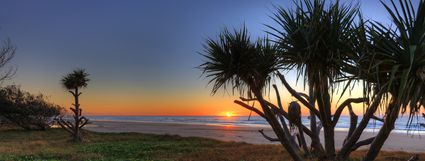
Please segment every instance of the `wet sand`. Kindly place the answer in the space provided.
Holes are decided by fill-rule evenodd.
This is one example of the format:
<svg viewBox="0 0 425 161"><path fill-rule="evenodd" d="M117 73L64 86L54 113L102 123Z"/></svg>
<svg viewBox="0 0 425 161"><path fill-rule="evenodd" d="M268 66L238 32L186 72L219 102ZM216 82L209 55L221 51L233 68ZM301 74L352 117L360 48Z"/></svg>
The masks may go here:
<svg viewBox="0 0 425 161"><path fill-rule="evenodd" d="M258 130L264 129L264 132L270 136L274 136L273 131L268 127L256 127L234 126L204 125L192 124L158 123L136 122L101 121L93 121L91 125L84 128L88 130L99 132L134 132L152 134L160 134L179 135L185 137L201 137L215 139L225 141L245 142L255 144L278 144L275 142L271 142L262 137ZM392 133L384 145L382 150L391 151L421 152L425 152L425 135L417 134L396 133ZM337 148L340 148L347 132L343 131L336 131L335 134ZM375 136L377 132L365 132L362 136L360 140ZM365 146L360 149L366 149L369 147ZM323 143L323 135L322 140Z"/></svg>

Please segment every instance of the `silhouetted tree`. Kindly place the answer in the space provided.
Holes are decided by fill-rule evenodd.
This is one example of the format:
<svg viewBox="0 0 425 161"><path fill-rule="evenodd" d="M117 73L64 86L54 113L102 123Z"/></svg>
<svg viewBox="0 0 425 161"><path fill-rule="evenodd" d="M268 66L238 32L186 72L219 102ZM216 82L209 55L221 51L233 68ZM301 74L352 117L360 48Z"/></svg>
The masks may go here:
<svg viewBox="0 0 425 161"><path fill-rule="evenodd" d="M205 46L205 50L203 54L205 61L200 67L213 85L212 94L216 93L221 88L226 88L228 84L232 90L236 90L242 95L247 94L250 100L252 98L258 100L262 109L262 112L249 106L243 106L252 110L267 120L279 138L278 140L285 148L294 160L298 161L302 160L298 149L292 144L288 135L283 128L275 114L273 108L269 106L263 98L263 93L272 75L279 67L279 63L276 52L275 47L266 40L259 40L255 43L251 42L249 35L245 27L243 29L232 32L225 30L220 34L218 40L210 39L207 40ZM238 103L244 103L235 101Z"/></svg>
<svg viewBox="0 0 425 161"><path fill-rule="evenodd" d="M3 69L2 75L1 73L0 76L0 82L10 78L16 73L16 69L14 68L12 68L4 69L6 66L13 58L15 56L16 48L12 43L10 39L6 39L3 43L3 44L0 48L0 69Z"/></svg>
<svg viewBox="0 0 425 161"><path fill-rule="evenodd" d="M5 120L13 125L16 125L23 128L27 130L31 130L36 129L44 130L50 127L54 121L54 117L55 118L60 115L62 109L60 106L47 102L45 97L42 95L34 95L28 92L21 90L18 86L12 85L0 89L0 116L2 116Z"/></svg>
<svg viewBox="0 0 425 161"><path fill-rule="evenodd" d="M16 72L16 69L12 68L4 69L8 63L12 60L16 52L16 48L12 43L10 39L6 39L0 48L0 69L2 70L0 76L0 83L7 79L11 78Z"/></svg>
<svg viewBox="0 0 425 161"><path fill-rule="evenodd" d="M363 159L365 161L374 160L388 137L395 126L395 122L399 116L400 112L403 113L408 112L409 118L408 125L410 126L414 117L418 115L421 108L425 102L425 12L425 4L423 0L419 1L418 4L413 4L410 0L398 1L398 4L392 0L391 5L383 4L392 19L393 25L388 27L378 22L373 22L371 28L368 33L370 37L372 52L366 52L362 60L363 65L358 67L362 70L363 76L369 83L375 84L385 91L387 95L384 99L383 108L385 112L384 115L383 124L375 138L374 138L366 155Z"/></svg>
<svg viewBox="0 0 425 161"><path fill-rule="evenodd" d="M262 49L250 42L245 29L233 34L226 30L220 34L219 40L208 39L204 47L204 63L200 67L213 85L213 94L221 87L231 86L233 90L238 89L242 96L245 92L249 98L240 97L242 101L259 101L262 111L239 100L234 101L243 107L253 111L268 121L278 138L272 138L259 131L267 140L280 142L290 154L294 160L302 160L299 154L300 149L294 145L294 141L288 131L286 120L299 129L299 143L307 155L311 152L321 160L346 160L351 152L362 146L371 145L364 160L374 160L392 130L400 112L409 111L410 118L418 114L425 101L425 25L425 8L424 1L420 1L416 12L410 0L402 1L397 5L391 0L393 10L388 6L384 4L391 16L395 25L395 29L376 22L366 23L360 15L358 6L342 4L338 1L328 3L324 0L304 0L295 2L295 10L278 7L273 19L278 24L278 28L269 26L273 32L267 32L275 37L273 43L265 42L270 48ZM274 105L263 98L264 88L275 73L289 93L293 96L310 111L311 121L311 129L306 128L300 121L299 111L301 107L292 103L287 112L283 110L277 87L273 85L279 106ZM331 105L332 97L337 89L342 86L341 98L350 88L351 82L363 81L363 96L358 98L349 98L337 106L334 113ZM335 149L334 131L343 110L348 108L350 116L350 127L341 149L338 153ZM281 69L297 70L299 77L303 76L305 83L309 88L309 94L300 93L294 90L279 71ZM371 119L382 121L383 125L377 136L363 140L359 139ZM354 103L365 103L365 113L360 121L350 105ZM312 139L311 150L307 150L302 134L306 134ZM319 135L321 127L323 125L325 148L321 146ZM384 118L375 117L378 107L384 107ZM270 54L266 58L257 51L266 51ZM319 123L314 120L319 117Z"/></svg>
<svg viewBox="0 0 425 161"><path fill-rule="evenodd" d="M74 102L73 107L70 108L74 115L73 118L74 118L74 122L73 122L66 120L62 117L58 119L58 122L61 127L65 129L72 134L73 137L75 141L82 141L80 129L88 123L88 119L86 117L82 116L82 110L80 107L79 101L79 97L82 93L79 90L86 87L89 80L87 77L90 75L83 69L77 69L63 77L62 81L62 85L72 94L74 98Z"/></svg>
<svg viewBox="0 0 425 161"><path fill-rule="evenodd" d="M297 92L289 85L282 74L278 73L283 85L287 88L289 92L309 109L311 121L310 125L316 139L313 140L311 145L314 149L316 154L323 155L322 159L334 160L336 156L334 136L335 127L341 115L342 111L353 103L361 103L371 101L368 97L350 98L342 102L332 114L332 96L340 84L344 84L341 96L349 89L350 83L356 80L357 71L355 67L359 56L364 53L364 41L361 39L364 34L364 24L363 20L359 15L359 10L358 6L340 4L339 1L327 3L323 0L306 0L297 2L295 10L278 7L273 19L278 25L278 27L269 26L272 30L271 34L275 37L280 53L282 64L286 69L295 69L298 77L304 76L305 85L308 85L309 91L308 95ZM315 118L319 118L320 123L323 127L324 139L325 147L324 151L320 151L321 144L318 136L321 130L317 130ZM367 125L367 122L371 119L379 104L380 97L376 97L376 103L373 103L367 108L372 110L371 116L363 118L362 125ZM361 125L354 133L348 133L359 137L364 129ZM347 146L351 150L360 145L351 144ZM357 116L353 113L349 113L353 120L357 120ZM351 132L356 127L352 121ZM360 17L357 24L355 24L356 17ZM347 138L352 137L347 135Z"/></svg>

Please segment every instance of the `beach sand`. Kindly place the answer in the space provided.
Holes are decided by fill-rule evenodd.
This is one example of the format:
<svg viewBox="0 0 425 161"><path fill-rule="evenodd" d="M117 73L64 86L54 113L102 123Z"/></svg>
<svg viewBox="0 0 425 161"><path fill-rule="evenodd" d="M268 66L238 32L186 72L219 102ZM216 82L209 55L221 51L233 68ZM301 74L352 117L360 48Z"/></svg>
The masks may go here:
<svg viewBox="0 0 425 161"><path fill-rule="evenodd" d="M215 139L225 141L245 142L255 144L278 144L275 142L271 142L262 137L258 130L264 129L264 132L270 136L274 136L273 131L268 127L256 127L234 126L205 125L193 124L158 123L136 122L101 121L100 121L93 121L90 126L84 128L88 130L98 132L134 132L152 134L160 134L179 135L185 137L201 137ZM425 152L425 135L400 133L392 133L384 145L382 150L391 151L421 152ZM347 132L343 131L335 131L336 147L340 148ZM376 135L377 131L375 132L365 132L360 139L365 139ZM360 149L366 149L369 147L365 146ZM322 140L323 143L323 135Z"/></svg>

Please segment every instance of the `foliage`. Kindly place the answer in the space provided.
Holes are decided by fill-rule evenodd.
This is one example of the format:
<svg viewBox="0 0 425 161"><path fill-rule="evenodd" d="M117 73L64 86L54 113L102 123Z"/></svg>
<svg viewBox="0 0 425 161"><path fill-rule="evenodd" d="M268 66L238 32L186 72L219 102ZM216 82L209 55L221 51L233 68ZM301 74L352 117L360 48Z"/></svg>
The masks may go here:
<svg viewBox="0 0 425 161"><path fill-rule="evenodd" d="M221 87L226 88L227 83L231 85L233 90L238 90L242 96L246 92L249 98L253 98L259 101L263 112L256 110L255 112L266 119L272 127L279 139L276 139L287 149L289 154L296 160L301 160L301 157L298 152L294 147L296 147L285 134L289 134L287 128L283 129L273 111L266 103L262 96L262 91L264 91L264 87L268 84L272 76L280 67L279 60L275 46L270 44L268 40L260 40L255 43L251 43L246 28L231 33L225 29L219 36L219 40L217 41L210 39L207 40L207 45L204 46L205 50L204 58L206 58L205 63L199 66L208 79L210 77L210 83L214 84L212 92L214 95Z"/></svg>
<svg viewBox="0 0 425 161"><path fill-rule="evenodd" d="M45 96L41 95L34 95L28 92L24 91L17 86L13 85L0 89L0 115L8 121L13 124L28 130L35 129L41 129L43 130L50 127L54 118L60 115L62 109L60 106L47 102Z"/></svg>
<svg viewBox="0 0 425 161"><path fill-rule="evenodd" d="M70 73L68 74L62 78L62 85L67 89L83 88L87 87L87 82L91 80L87 78L90 75L83 69L77 69Z"/></svg>
<svg viewBox="0 0 425 161"><path fill-rule="evenodd" d="M420 108L425 102L425 23L425 5L423 0L419 2L417 10L414 9L415 5L410 1L401 1L398 5L393 1L391 1L391 6L383 3L391 17L395 27L387 26L381 23L377 22L372 23L369 32L371 44L373 51L365 54L362 63L368 65L359 66L366 76L369 83L379 84L381 86L387 85L385 89L393 97L395 106L401 106L403 112L408 111L411 119L419 112Z"/></svg>
<svg viewBox="0 0 425 161"><path fill-rule="evenodd" d="M349 99L337 106L335 113L332 112L332 101L334 92L337 88L338 83L342 82L346 83L341 95L342 97L350 83L347 79L354 78L354 75L346 70L351 69L359 55L359 49L358 32L361 28L355 22L359 17L359 24L363 23L360 15L358 5L342 4L339 1L331 2L323 0L302 0L300 1L294 1L295 9L288 9L281 7L276 7L276 11L271 18L277 23L277 27L267 25L271 30L269 34L273 35L275 39L273 41L277 44L281 63L284 69L297 71L297 78L303 76L304 84L309 86L309 93L305 98L298 96L298 92L289 92L294 96L310 110L311 117L318 117L323 128L325 148L322 153L320 140L314 142L311 144L317 148L316 157L333 160L336 155L334 132L335 125L344 108L351 103L361 103L367 99L360 98L355 101ZM289 91L293 91L282 75L278 74L284 85ZM310 129L316 129L316 123L313 119ZM318 138L320 130L313 135ZM288 108L289 117L291 117L291 108Z"/></svg>
<svg viewBox="0 0 425 161"><path fill-rule="evenodd" d="M242 29L231 32L226 29L218 36L218 40L210 39L207 40L204 46L205 50L202 54L205 60L203 64L198 67L200 68L213 85L212 93L216 93L221 87L226 88L227 85L231 85L232 89L240 91L243 94L245 89L249 92L251 88L256 88L260 90L270 81L271 75L274 71L278 70L279 66L277 55L275 50L275 46L271 45L267 39L260 39L255 42L251 42L249 34L246 28L244 26Z"/></svg>
<svg viewBox="0 0 425 161"><path fill-rule="evenodd" d="M302 0L300 1L294 1L295 5L295 10L276 7L276 11L271 18L276 22L278 27L267 25L271 30L269 33L275 37L275 41L278 46L282 64L285 68L290 70L295 69L298 71L298 77L303 75L306 82L311 82L310 86L320 85L326 82L320 81L320 77L326 77L325 81L334 82L339 79L346 77L346 73L342 70L353 63L352 59L356 54L355 50L356 42L355 36L357 28L353 23L359 15L359 7L357 6L342 4L339 1L326 3L326 0Z"/></svg>

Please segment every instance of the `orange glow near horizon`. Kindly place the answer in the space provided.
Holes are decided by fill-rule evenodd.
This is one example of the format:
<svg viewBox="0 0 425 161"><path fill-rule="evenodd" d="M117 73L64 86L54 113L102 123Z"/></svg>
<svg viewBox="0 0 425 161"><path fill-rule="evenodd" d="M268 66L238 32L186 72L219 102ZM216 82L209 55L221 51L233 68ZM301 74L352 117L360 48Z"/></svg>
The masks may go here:
<svg viewBox="0 0 425 161"><path fill-rule="evenodd" d="M192 101L178 100L172 100L168 102L154 99L139 99L130 97L117 99L107 97L102 99L100 96L82 95L81 98L81 103L84 115L105 115L128 116L223 116L227 117L240 116L246 116L250 115L250 111L232 102L238 97L216 97L208 95L196 99ZM65 97L61 99L53 99L58 104L64 107L67 111L73 100L71 96L67 96L65 92ZM364 113L362 104L354 104L353 108L356 114L360 115ZM305 108L302 108L302 115L309 115L309 111ZM284 109L286 110L285 104L295 100L283 100ZM255 103L255 107L261 110L261 107ZM344 110L343 115L348 115L348 111ZM257 116L256 112L252 112L252 116ZM274 99L271 99L272 104L276 102Z"/></svg>
<svg viewBox="0 0 425 161"><path fill-rule="evenodd" d="M222 116L226 117L243 116L248 116L252 112L232 102L239 97L237 94L233 95L224 92L211 96L209 88L201 90L192 89L190 90L179 89L170 93L159 91L148 91L142 88L136 88L124 86L113 88L105 88L99 87L94 84L83 90L80 99L80 103L83 110L83 115L100 115L123 116ZM40 86L25 86L22 88L33 93L43 93L47 95L50 101L63 107L68 111L73 101L73 97L66 91L61 88L51 89L44 89ZM285 110L290 101L297 101L281 87L282 91L281 93L282 103ZM354 111L359 115L363 114L363 104L353 104ZM266 98L270 102L276 104L277 102L272 91ZM305 116L310 114L306 108L302 108L302 114ZM352 97L358 97L361 93L352 92ZM349 97L345 96L337 103L340 104ZM258 103L253 104L257 109L262 110ZM337 101L334 101L332 107L336 107ZM343 115L348 115L348 111L344 110ZM301 88L296 88L297 91L305 91ZM251 116L257 116L254 111ZM249 105L253 105L250 101Z"/></svg>

